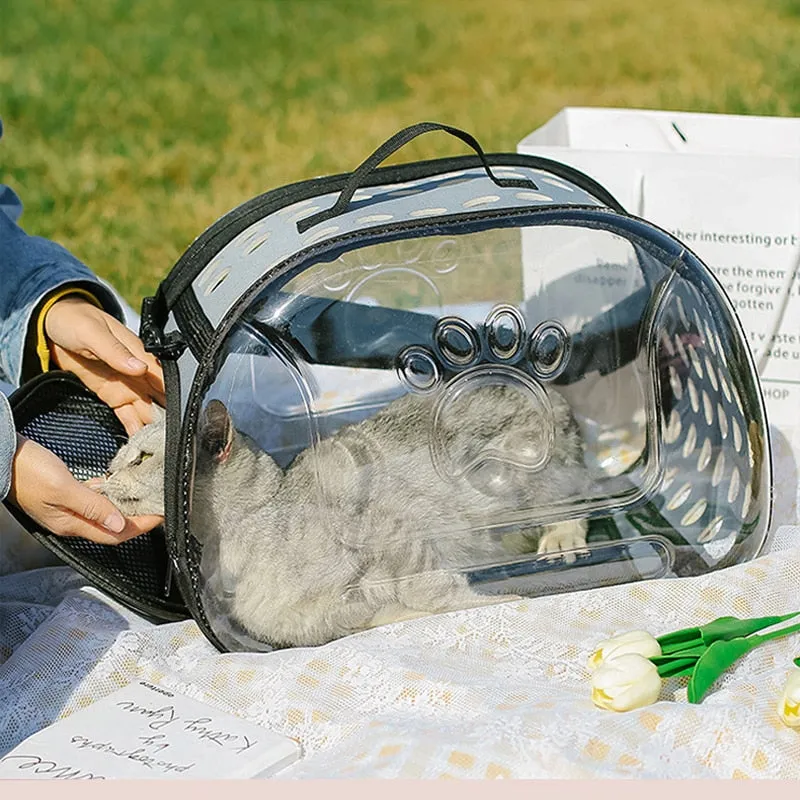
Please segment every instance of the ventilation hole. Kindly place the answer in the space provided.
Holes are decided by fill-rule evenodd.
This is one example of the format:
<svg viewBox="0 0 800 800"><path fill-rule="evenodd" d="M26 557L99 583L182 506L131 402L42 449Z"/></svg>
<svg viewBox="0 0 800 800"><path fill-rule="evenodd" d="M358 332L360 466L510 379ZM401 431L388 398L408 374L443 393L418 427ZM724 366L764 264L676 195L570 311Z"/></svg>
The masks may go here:
<svg viewBox="0 0 800 800"><path fill-rule="evenodd" d="M686 502L690 495L692 490L692 486L690 482L686 482L678 489L667 504L666 509L670 511L674 511Z"/></svg>
<svg viewBox="0 0 800 800"><path fill-rule="evenodd" d="M712 453L712 447L710 438L707 437L702 445L698 459L697 466L697 470L700 472L704 471L711 461Z"/></svg>
<svg viewBox="0 0 800 800"><path fill-rule="evenodd" d="M441 207L435 208L428 208L415 210L410 212L409 216L414 217L422 217L442 215L447 213L448 209Z"/></svg>
<svg viewBox="0 0 800 800"><path fill-rule="evenodd" d="M485 195L468 200L463 203L463 208L469 208L494 203L500 200L500 196L496 195Z"/></svg>
<svg viewBox="0 0 800 800"><path fill-rule="evenodd" d="M680 297L676 297L676 304L678 311L679 316L684 327L684 329L689 329L690 325L689 321L686 315L685 309L682 301Z"/></svg>
<svg viewBox="0 0 800 800"><path fill-rule="evenodd" d="M204 296L209 296L220 287L230 274L231 270L232 269L228 268L223 270L217 275L213 276L204 291Z"/></svg>
<svg viewBox="0 0 800 800"><path fill-rule="evenodd" d="M706 374L715 392L719 390L719 385L717 379L716 372L713 367L708 357L704 355L704 363Z"/></svg>
<svg viewBox="0 0 800 800"><path fill-rule="evenodd" d="M502 177L515 179L526 180L526 176L516 171L517 168L512 166L504 166L493 166L492 169L495 173L504 173Z"/></svg>
<svg viewBox="0 0 800 800"><path fill-rule="evenodd" d="M704 344L708 347L717 355L719 355L716 345L716 341L712 334L710 329L707 324L703 324L702 328L704 335Z"/></svg>
<svg viewBox="0 0 800 800"><path fill-rule="evenodd" d="M521 191L515 193L515 198L522 200L544 201L545 202L554 200L553 198L545 194L531 191Z"/></svg>
<svg viewBox="0 0 800 800"><path fill-rule="evenodd" d="M682 451L683 457L687 459L694 450L697 442L697 430L695 424L691 424L687 432Z"/></svg>
<svg viewBox="0 0 800 800"><path fill-rule="evenodd" d="M395 217L391 214L373 214L357 218L356 222L360 224L372 223L377 222L383 222L391 220Z"/></svg>
<svg viewBox="0 0 800 800"><path fill-rule="evenodd" d="M752 499L752 492L751 485L748 483L745 487L742 506L742 520L746 519L750 510L751 503Z"/></svg>
<svg viewBox="0 0 800 800"><path fill-rule="evenodd" d="M720 433L723 440L727 438L729 430L729 425L727 416L721 404L717 404L717 417L718 415Z"/></svg>
<svg viewBox="0 0 800 800"><path fill-rule="evenodd" d="M687 387L689 394L690 401L692 409L696 414L699 410L700 404L697 388L691 378L687 378Z"/></svg>
<svg viewBox="0 0 800 800"><path fill-rule="evenodd" d="M677 371L673 366L669 366L669 377L670 383L674 397L678 400L682 399L683 389Z"/></svg>
<svg viewBox="0 0 800 800"><path fill-rule="evenodd" d="M298 222L298 221L308 217L317 212L322 208L319 206L310 206L312 207L304 208L293 215L289 218L289 222Z"/></svg>
<svg viewBox="0 0 800 800"><path fill-rule="evenodd" d="M561 182L551 178L545 177L541 179L543 182L553 186L570 192L574 192L573 188Z"/></svg>
<svg viewBox="0 0 800 800"><path fill-rule="evenodd" d="M257 238L252 242L248 245L246 252L247 256L251 254L261 247L270 237L270 233L265 233Z"/></svg>
<svg viewBox="0 0 800 800"><path fill-rule="evenodd" d="M720 371L719 378L720 386L722 390L724 395L728 402L732 402L732 397L730 388L726 379Z"/></svg>
<svg viewBox="0 0 800 800"><path fill-rule="evenodd" d="M665 473L661 489L663 494L673 483L675 479L679 472L679 467L675 466L668 469Z"/></svg>
<svg viewBox="0 0 800 800"><path fill-rule="evenodd" d="M198 277L197 280L197 287L201 289L207 288L208 282L213 280L216 276L217 271L220 267L220 263L219 259L215 259L205 267Z"/></svg>
<svg viewBox="0 0 800 800"><path fill-rule="evenodd" d="M716 488L721 482L724 475L725 461L724 452L719 452L712 475L712 487Z"/></svg>
<svg viewBox="0 0 800 800"><path fill-rule="evenodd" d="M315 201L311 199L307 199L283 208L278 212L280 215L285 216L296 213L300 209L306 208L312 204ZM315 207L315 210L319 210L319 207Z"/></svg>
<svg viewBox="0 0 800 800"><path fill-rule="evenodd" d="M727 497L728 503L733 503L738 494L740 486L740 477L738 468L734 467L731 474Z"/></svg>
<svg viewBox="0 0 800 800"><path fill-rule="evenodd" d="M695 326L698 331L702 331L702 323L696 308L692 310L692 316Z"/></svg>
<svg viewBox="0 0 800 800"><path fill-rule="evenodd" d="M673 346L667 334L666 333L662 335L662 345L665 351L666 351L670 358L674 357L675 351Z"/></svg>
<svg viewBox="0 0 800 800"><path fill-rule="evenodd" d="M260 233L260 226L253 230L249 228L244 231L233 241L232 245L235 247L242 247L248 242Z"/></svg>
<svg viewBox="0 0 800 800"><path fill-rule="evenodd" d="M325 238L335 233L339 230L339 226L332 226L325 228L318 231L304 240L304 244L309 244Z"/></svg>
<svg viewBox="0 0 800 800"><path fill-rule="evenodd" d="M741 450L742 444L742 434L740 426L737 420L732 417L731 420L731 425L733 436L733 442L735 450L738 452Z"/></svg>
<svg viewBox="0 0 800 800"><path fill-rule="evenodd" d="M752 446L749 438L745 438L745 454L747 458L749 467L752 471L755 465L755 458Z"/></svg>
<svg viewBox="0 0 800 800"><path fill-rule="evenodd" d="M699 379L703 379L703 371L699 356L696 351L695 347L691 344L688 344L688 351L692 366Z"/></svg>
<svg viewBox="0 0 800 800"><path fill-rule="evenodd" d="M677 354L686 367L690 367L690 363L682 340L680 335L676 335L674 338L675 350Z"/></svg>
<svg viewBox="0 0 800 800"><path fill-rule="evenodd" d="M736 405L741 415L744 417L745 413L739 392L734 390L733 394L733 398Z"/></svg>
<svg viewBox="0 0 800 800"><path fill-rule="evenodd" d="M710 426L713 421L713 405L711 400L709 396L705 390L702 393L702 400L704 412L706 423Z"/></svg>
<svg viewBox="0 0 800 800"><path fill-rule="evenodd" d="M707 501L704 499L700 499L688 510L681 520L681 525L688 526L692 525L700 519L706 510L707 506Z"/></svg>
<svg viewBox="0 0 800 800"><path fill-rule="evenodd" d="M669 422L664 433L664 439L667 444L672 444L676 442L681 432L681 423L680 416L677 410L673 409L670 415Z"/></svg>
<svg viewBox="0 0 800 800"><path fill-rule="evenodd" d="M716 516L701 532L696 539L698 543L703 544L713 540L719 533L722 527L724 521L722 516Z"/></svg>

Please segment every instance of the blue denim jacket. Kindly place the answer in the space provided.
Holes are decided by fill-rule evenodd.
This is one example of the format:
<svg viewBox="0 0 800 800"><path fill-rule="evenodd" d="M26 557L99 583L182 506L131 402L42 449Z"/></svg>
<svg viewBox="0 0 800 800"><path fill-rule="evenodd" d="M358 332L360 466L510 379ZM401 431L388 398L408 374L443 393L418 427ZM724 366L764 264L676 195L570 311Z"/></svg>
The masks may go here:
<svg viewBox="0 0 800 800"><path fill-rule="evenodd" d="M33 312L46 295L59 288L74 285L89 289L101 303L107 312L124 322L122 309L111 291L101 283L87 267L59 244L40 237L28 235L16 224L22 212L22 205L14 190L0 183L0 308L0 379L16 386L20 384L23 355ZM16 448L16 435L8 402L4 395L0 394L0 500L6 497L10 486L12 458ZM0 137L2 137L2 121L0 121Z"/></svg>

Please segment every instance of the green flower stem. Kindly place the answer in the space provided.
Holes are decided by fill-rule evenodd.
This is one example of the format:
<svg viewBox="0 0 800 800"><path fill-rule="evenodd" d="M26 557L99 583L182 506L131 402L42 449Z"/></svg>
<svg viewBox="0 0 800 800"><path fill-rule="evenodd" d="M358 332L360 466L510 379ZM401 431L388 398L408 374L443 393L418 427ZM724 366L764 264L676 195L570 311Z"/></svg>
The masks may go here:
<svg viewBox="0 0 800 800"><path fill-rule="evenodd" d="M767 634L746 636L730 639L716 639L697 660L689 680L687 696L690 703L699 703L717 679L742 656L759 645L800 631L800 624L794 624ZM781 619L787 619L798 615L793 614Z"/></svg>
<svg viewBox="0 0 800 800"><path fill-rule="evenodd" d="M707 649L704 645L698 645L678 652L667 655L656 656L650 657L650 661L656 666L659 674L663 678L690 675L693 670L695 664Z"/></svg>
<svg viewBox="0 0 800 800"><path fill-rule="evenodd" d="M683 629L656 638L664 656L681 653L691 649L693 652L696 647L708 647L717 641L724 641L747 636L755 632L800 615L800 611L781 616L775 616L747 619L742 619L735 617L721 617L703 626Z"/></svg>
<svg viewBox="0 0 800 800"><path fill-rule="evenodd" d="M656 664L659 676L663 678L676 677L691 675L699 658L697 657L690 657L686 658L671 658L663 664ZM651 658L654 663L657 659Z"/></svg>
<svg viewBox="0 0 800 800"><path fill-rule="evenodd" d="M707 648L703 643L689 647L663 655L650 657L650 660L657 665L661 663L665 663L671 660L692 657L699 658Z"/></svg>

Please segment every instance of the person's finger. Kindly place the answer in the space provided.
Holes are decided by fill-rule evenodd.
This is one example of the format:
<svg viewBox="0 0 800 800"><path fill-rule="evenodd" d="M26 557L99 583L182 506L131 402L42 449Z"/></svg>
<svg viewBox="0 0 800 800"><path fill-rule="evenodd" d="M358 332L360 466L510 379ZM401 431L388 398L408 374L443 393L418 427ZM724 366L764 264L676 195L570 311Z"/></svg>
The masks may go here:
<svg viewBox="0 0 800 800"><path fill-rule="evenodd" d="M148 367L147 363L132 352L109 327L104 321L96 321L92 328L91 337L85 341L85 345L98 359L106 364L112 369L125 375L136 376L144 375L147 371Z"/></svg>
<svg viewBox="0 0 800 800"><path fill-rule="evenodd" d="M87 387L98 395L105 403L114 408L140 400L147 403L151 398L164 405L165 399L160 393L155 391L145 376L123 376L115 372L103 362L92 359L54 347L55 361L61 369L73 372Z"/></svg>
<svg viewBox="0 0 800 800"><path fill-rule="evenodd" d="M115 414L122 424L129 436L131 436L143 427L145 423L133 405L129 404L125 404L114 409Z"/></svg>
<svg viewBox="0 0 800 800"><path fill-rule="evenodd" d="M164 517L156 515L142 515L138 516L128 517L129 526L138 531L137 535L150 531L164 523Z"/></svg>
<svg viewBox="0 0 800 800"><path fill-rule="evenodd" d="M107 498L99 494L83 484L73 480L67 483L65 488L55 500L54 504L58 504L65 512L87 522L112 534L122 533L127 523L125 518L116 506Z"/></svg>
<svg viewBox="0 0 800 800"><path fill-rule="evenodd" d="M81 537L105 545L116 545L147 532L164 523L164 517L155 515L144 515L124 518L124 527L118 532L110 531L74 514L69 508L53 509L54 516L47 520L47 527L58 535L65 537Z"/></svg>
<svg viewBox="0 0 800 800"><path fill-rule="evenodd" d="M76 516L70 515L65 515L65 520L60 524L50 524L51 530L58 535L66 537L80 537L103 545L117 545L143 533L137 526L126 525L120 533L113 533L90 523Z"/></svg>
<svg viewBox="0 0 800 800"><path fill-rule="evenodd" d="M148 424L152 422L154 418L154 405L161 405L162 410L165 407L161 404L147 400L137 399L133 401L133 406L141 420L146 424Z"/></svg>
<svg viewBox="0 0 800 800"><path fill-rule="evenodd" d="M159 370L159 373L148 372L144 377L150 388L150 393L154 400L164 407L166 403L165 396L165 385L163 375Z"/></svg>
<svg viewBox="0 0 800 800"><path fill-rule="evenodd" d="M126 346L131 352L136 357L147 364L148 372L157 377L163 380L163 375L161 366L157 358L151 353L147 352L141 339L130 329L115 319L111 318L106 318L106 322L109 328L116 338Z"/></svg>

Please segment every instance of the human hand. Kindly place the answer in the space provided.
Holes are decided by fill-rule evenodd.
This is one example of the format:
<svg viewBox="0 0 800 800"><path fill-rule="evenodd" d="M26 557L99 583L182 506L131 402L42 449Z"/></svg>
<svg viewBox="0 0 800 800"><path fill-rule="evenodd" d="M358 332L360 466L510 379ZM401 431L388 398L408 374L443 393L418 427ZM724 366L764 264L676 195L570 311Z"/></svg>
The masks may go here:
<svg viewBox="0 0 800 800"><path fill-rule="evenodd" d="M165 405L163 373L155 357L145 351L140 339L119 321L79 296L69 294L54 304L46 314L44 324L52 359L62 369L73 372L87 387L112 408L128 433L132 434L152 420L151 402Z"/></svg>
<svg viewBox="0 0 800 800"><path fill-rule="evenodd" d="M79 536L101 544L118 544L152 529L164 521L160 516L143 516L126 518L108 499L74 478L64 463L53 453L32 440L17 436L18 443L12 466L12 479L8 499L43 527L60 536Z"/></svg>

